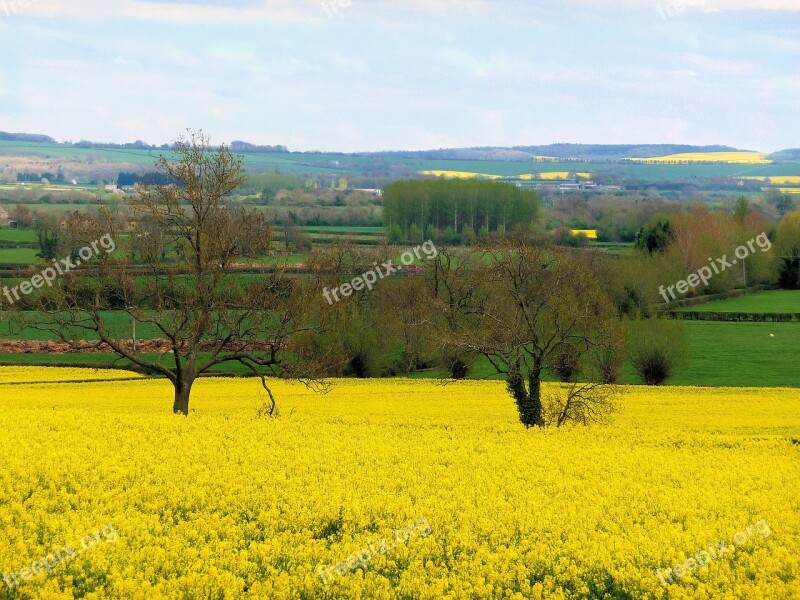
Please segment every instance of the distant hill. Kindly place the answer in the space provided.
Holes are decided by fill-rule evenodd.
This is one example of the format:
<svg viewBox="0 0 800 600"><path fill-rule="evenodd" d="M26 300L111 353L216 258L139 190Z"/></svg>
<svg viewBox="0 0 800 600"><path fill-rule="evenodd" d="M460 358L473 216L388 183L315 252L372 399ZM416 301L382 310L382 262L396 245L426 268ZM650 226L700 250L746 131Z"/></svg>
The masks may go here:
<svg viewBox="0 0 800 600"><path fill-rule="evenodd" d="M57 143L52 137L38 134L16 133L0 132L0 141L13 141L39 143Z"/></svg>
<svg viewBox="0 0 800 600"><path fill-rule="evenodd" d="M550 156L560 158L572 158L589 160L594 159L612 160L632 157L641 158L650 158L685 153L728 152L739 151L737 148L721 145L700 146L688 145L659 144L647 145L610 145L572 144L553 144L541 146L527 146L513 148L540 156Z"/></svg>
<svg viewBox="0 0 800 600"><path fill-rule="evenodd" d="M473 160L518 161L534 160L538 157L547 157L565 160L611 161L627 158L649 158L684 153L729 152L739 151L739 149L722 145L701 146L664 144L642 145L607 145L573 144L562 143L536 146L516 146L512 148L492 147L485 147L446 149L423 151L387 152L370 153L393 158L407 158L431 160Z"/></svg>
<svg viewBox="0 0 800 600"><path fill-rule="evenodd" d="M800 161L800 147L795 149L788 149L779 151L770 155L768 159L779 161Z"/></svg>

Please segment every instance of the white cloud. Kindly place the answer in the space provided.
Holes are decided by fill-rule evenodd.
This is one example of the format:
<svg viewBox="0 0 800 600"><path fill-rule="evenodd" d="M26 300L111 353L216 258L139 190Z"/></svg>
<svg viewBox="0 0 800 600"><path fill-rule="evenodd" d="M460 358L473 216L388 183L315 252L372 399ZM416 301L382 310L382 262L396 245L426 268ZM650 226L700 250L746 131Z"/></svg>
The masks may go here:
<svg viewBox="0 0 800 600"><path fill-rule="evenodd" d="M800 2L796 0L565 0L565 4L595 8L605 8L625 10L655 10L659 5L666 6L672 6L677 9L716 11L755 10L800 11Z"/></svg>
<svg viewBox="0 0 800 600"><path fill-rule="evenodd" d="M739 60L719 59L693 53L684 54L684 63L689 67L708 72L734 76L744 76L753 74L757 69L756 64L750 61Z"/></svg>

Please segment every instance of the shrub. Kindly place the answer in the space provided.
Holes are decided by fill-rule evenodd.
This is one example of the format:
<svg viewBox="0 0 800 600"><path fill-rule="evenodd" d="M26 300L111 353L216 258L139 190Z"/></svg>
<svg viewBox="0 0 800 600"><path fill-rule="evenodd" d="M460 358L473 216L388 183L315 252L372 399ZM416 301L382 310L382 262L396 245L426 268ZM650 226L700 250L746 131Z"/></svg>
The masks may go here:
<svg viewBox="0 0 800 600"><path fill-rule="evenodd" d="M654 319L631 324L629 340L631 363L646 385L660 385L674 374L675 367L683 360L685 344L682 323L678 321L671 321L660 319Z"/></svg>
<svg viewBox="0 0 800 600"><path fill-rule="evenodd" d="M556 353L550 365L550 369L558 378L560 382L570 382L576 379L580 370L580 357L578 353L574 348L568 347L564 347Z"/></svg>

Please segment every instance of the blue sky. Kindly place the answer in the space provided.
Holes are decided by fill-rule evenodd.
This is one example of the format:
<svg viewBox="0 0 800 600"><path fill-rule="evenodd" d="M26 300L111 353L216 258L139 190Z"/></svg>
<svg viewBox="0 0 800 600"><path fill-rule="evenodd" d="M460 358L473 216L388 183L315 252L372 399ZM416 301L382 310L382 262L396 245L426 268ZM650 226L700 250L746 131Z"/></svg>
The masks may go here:
<svg viewBox="0 0 800 600"><path fill-rule="evenodd" d="M187 127L205 130L215 141L243 140L265 144L285 144L291 149L344 151L542 144L558 142L724 144L766 152L800 145L800 0L578 0L526 2L515 0L263 0L256 2L97 0L0 0L0 130L45 133L60 140L131 141L139 139L158 144L174 140Z"/></svg>

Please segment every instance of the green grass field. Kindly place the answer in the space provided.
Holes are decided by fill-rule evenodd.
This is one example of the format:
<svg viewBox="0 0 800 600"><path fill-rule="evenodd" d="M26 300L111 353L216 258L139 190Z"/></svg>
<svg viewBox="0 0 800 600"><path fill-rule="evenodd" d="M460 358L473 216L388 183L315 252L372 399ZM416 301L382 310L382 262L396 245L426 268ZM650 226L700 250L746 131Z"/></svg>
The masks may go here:
<svg viewBox="0 0 800 600"><path fill-rule="evenodd" d="M800 387L800 323L731 323L700 321L683 322L687 333L689 360L668 382L674 385L699 385L741 387L766 387L775 386Z"/></svg>
<svg viewBox="0 0 800 600"><path fill-rule="evenodd" d="M37 237L35 231L28 229L18 229L2 228L0 231L0 241L19 242L37 242Z"/></svg>
<svg viewBox="0 0 800 600"><path fill-rule="evenodd" d="M38 249L24 248L0 248L0 264L29 265L34 263L38 260L36 256L38 252Z"/></svg>
<svg viewBox="0 0 800 600"><path fill-rule="evenodd" d="M132 366L130 362L124 359L119 359L112 354L98 353L66 354L0 354L0 366L59 366L97 368L110 368L128 370ZM250 374L249 370L241 364L232 363L227 365L217 365L209 370L209 374L216 376L245 376ZM143 354L145 358L154 362L159 362L159 354ZM174 362L167 357L161 361L166 365L174 367ZM200 357L211 356L201 352Z"/></svg>
<svg viewBox="0 0 800 600"><path fill-rule="evenodd" d="M773 313L800 313L800 291L782 290L760 292L730 299L716 301L701 305L680 309L681 311L704 312L735 312L768 314Z"/></svg>
<svg viewBox="0 0 800 600"><path fill-rule="evenodd" d="M312 233L323 233L346 234L376 235L380 236L384 235L385 231L384 227L354 226L304 226L302 230Z"/></svg>
<svg viewBox="0 0 800 600"><path fill-rule="evenodd" d="M42 341L59 340L58 336L50 332L29 328L20 330L9 317L9 313L0 313L0 339ZM132 320L125 312L105 311L103 317L107 325L107 329L116 337L123 338L131 338L133 333L133 325ZM157 328L150 324L138 322L136 326L136 337L140 340L160 338ZM98 337L87 334L85 337L76 331L76 334L80 335L81 339L94 340Z"/></svg>
<svg viewBox="0 0 800 600"><path fill-rule="evenodd" d="M691 321L683 323L687 334L688 359L668 381L668 385L683 385L723 387L800 387L800 354L796 351L800 344L800 323L727 323ZM23 354L19 355L0 354L0 363L20 365L78 365L93 366L114 364L122 369L129 364L125 361L114 362L115 357L109 354L89 353L56 355ZM486 378L492 373L486 360L477 360L470 372L470 378ZM0 338L31 339L43 340L53 338L38 331L9 336L0 324ZM245 376L249 371L239 365L222 365L215 372ZM630 365L626 365L622 383L636 384L641 383ZM413 378L441 378L445 374L440 369L414 373ZM127 332L131 322L121 315L113 323L119 330ZM144 329L141 323L136 333L139 339L156 337L155 332Z"/></svg>
<svg viewBox="0 0 800 600"><path fill-rule="evenodd" d="M731 323L696 321L684 321L688 355L685 363L679 366L666 384L721 387L800 387L800 354L797 350L800 345L800 323ZM492 371L487 361L480 359L471 368L470 377L483 378L490 376ZM623 383L636 384L642 383L629 363L624 370ZM445 374L440 369L414 374L415 378L440 378Z"/></svg>

